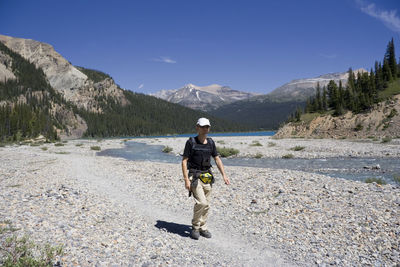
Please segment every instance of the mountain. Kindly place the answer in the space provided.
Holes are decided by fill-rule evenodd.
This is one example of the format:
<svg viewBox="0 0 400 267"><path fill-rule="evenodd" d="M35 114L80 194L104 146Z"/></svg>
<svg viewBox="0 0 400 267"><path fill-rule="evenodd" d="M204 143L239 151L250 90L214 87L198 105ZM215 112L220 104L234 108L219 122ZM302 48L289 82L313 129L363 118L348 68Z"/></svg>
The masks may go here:
<svg viewBox="0 0 400 267"><path fill-rule="evenodd" d="M0 35L0 141L32 137L42 134L51 140L58 137L65 138L75 138L84 136L95 137L151 135L183 133L194 132L194 123L198 117L211 117L214 131L235 131L247 129L246 127L210 116L206 113L197 111L150 96L139 94L120 88L109 75L100 71L74 66L54 50L53 46L37 41Z"/></svg>
<svg viewBox="0 0 400 267"><path fill-rule="evenodd" d="M263 95L258 98L262 99L267 98L273 100L281 102L290 101L304 101L315 94L317 85L319 82L320 87L326 86L330 80L334 80L338 84L340 80L344 86L347 84L348 76L348 72L341 72L339 73L334 73L326 74L313 78L297 79L283 85L275 89L267 95ZM361 69L354 70L355 76L359 73L368 72L364 69L360 68Z"/></svg>
<svg viewBox="0 0 400 267"><path fill-rule="evenodd" d="M171 90L162 90L153 94L153 95L157 97L173 103L179 104L190 108L199 110L208 111L212 110L221 106L227 104L240 100L249 99L257 94L251 93L243 92L231 89L231 87L214 84L207 86L202 87L191 84L188 84L183 87L179 89Z"/></svg>

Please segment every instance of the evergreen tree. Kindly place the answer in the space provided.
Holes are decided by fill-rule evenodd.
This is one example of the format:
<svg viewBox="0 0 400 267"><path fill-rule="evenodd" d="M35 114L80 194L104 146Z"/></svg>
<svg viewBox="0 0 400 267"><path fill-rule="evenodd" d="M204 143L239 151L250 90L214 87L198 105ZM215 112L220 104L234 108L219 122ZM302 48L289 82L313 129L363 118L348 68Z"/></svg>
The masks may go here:
<svg viewBox="0 0 400 267"><path fill-rule="evenodd" d="M320 86L319 82L317 83L316 92L316 96L315 109L317 112L322 110L322 102Z"/></svg>
<svg viewBox="0 0 400 267"><path fill-rule="evenodd" d="M387 63L389 66L391 72L392 78L396 79L397 77L397 64L395 54L395 50L393 38L392 39L388 44L386 52L384 58L384 62L387 61Z"/></svg>
<svg viewBox="0 0 400 267"><path fill-rule="evenodd" d="M336 83L332 80L330 80L327 86L327 91L329 99L329 101L328 103L330 108L335 109L336 109L338 102L338 94L337 87Z"/></svg>
<svg viewBox="0 0 400 267"><path fill-rule="evenodd" d="M391 70L389 63L387 59L385 59L383 65L382 70L383 76L383 80L386 82L392 82L393 78ZM386 87L388 86L383 86Z"/></svg>
<svg viewBox="0 0 400 267"><path fill-rule="evenodd" d="M322 102L322 109L323 111L327 111L328 109L327 91L325 86L323 87Z"/></svg>

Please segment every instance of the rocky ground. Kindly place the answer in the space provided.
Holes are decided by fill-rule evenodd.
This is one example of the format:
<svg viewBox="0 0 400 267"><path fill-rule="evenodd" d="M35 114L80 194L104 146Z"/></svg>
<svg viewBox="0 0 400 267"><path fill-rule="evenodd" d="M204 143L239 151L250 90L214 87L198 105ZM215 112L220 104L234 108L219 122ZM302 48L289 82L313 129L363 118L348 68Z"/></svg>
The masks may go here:
<svg viewBox="0 0 400 267"><path fill-rule="evenodd" d="M133 162L122 159L97 156L90 146L101 146L101 149L120 147L124 144L119 140L94 141L74 140L59 146L48 144L36 147L28 146L0 147L0 222L8 221L19 230L15 233L19 235L27 234L38 244L50 243L63 245L65 254L58 259L64 266L200 266L324 266L328 265L349 266L392 266L400 262L400 186L368 184L295 171L257 168L227 167L226 171L232 182L230 186L224 185L219 174L213 189L213 197L209 224L214 238L195 241L189 238L193 199L187 197L182 178L180 164ZM398 151L399 144L394 142L389 147L384 144L373 144L384 155ZM253 141L248 139L245 153L253 153L259 146L249 146ZM284 149L293 145L289 139L285 144L269 140ZM357 149L359 142L348 146L358 153L364 151ZM264 144L264 150L272 149ZM159 143L157 139L148 142ZM309 140L308 148L312 147Z"/></svg>

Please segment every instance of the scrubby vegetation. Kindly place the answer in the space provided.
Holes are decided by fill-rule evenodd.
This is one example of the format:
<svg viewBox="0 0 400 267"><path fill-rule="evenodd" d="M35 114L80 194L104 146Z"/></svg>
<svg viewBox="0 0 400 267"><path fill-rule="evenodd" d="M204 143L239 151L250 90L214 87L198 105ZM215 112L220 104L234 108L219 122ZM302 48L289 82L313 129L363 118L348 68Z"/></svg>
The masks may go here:
<svg viewBox="0 0 400 267"><path fill-rule="evenodd" d="M162 151L162 152L167 153L169 153L173 151L173 149L171 147L167 146L165 146Z"/></svg>
<svg viewBox="0 0 400 267"><path fill-rule="evenodd" d="M364 181L367 183L376 183L382 185L386 184L386 182L384 180L380 178L372 177L373 178L368 178Z"/></svg>
<svg viewBox="0 0 400 267"><path fill-rule="evenodd" d="M305 149L305 147L303 146L296 146L292 148L291 149L291 150L296 151L301 151Z"/></svg>
<svg viewBox="0 0 400 267"><path fill-rule="evenodd" d="M220 156L223 157L227 157L234 156L238 154L239 154L239 150L232 148L221 147L217 147L217 150Z"/></svg>
<svg viewBox="0 0 400 267"><path fill-rule="evenodd" d="M63 256L63 246L52 246L48 244L41 246L32 242L27 236L19 237L13 233L20 230L11 226L11 222L7 221L0 222L0 265L6 267L17 266L38 267L53 266L57 256Z"/></svg>

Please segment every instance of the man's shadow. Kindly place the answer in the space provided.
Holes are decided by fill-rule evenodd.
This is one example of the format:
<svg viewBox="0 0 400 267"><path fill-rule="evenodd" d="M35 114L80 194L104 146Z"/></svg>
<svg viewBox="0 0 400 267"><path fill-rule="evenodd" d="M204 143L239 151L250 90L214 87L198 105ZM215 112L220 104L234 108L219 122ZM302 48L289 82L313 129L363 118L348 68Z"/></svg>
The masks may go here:
<svg viewBox="0 0 400 267"><path fill-rule="evenodd" d="M157 222L154 226L160 229L163 229L171 233L177 234L183 237L189 237L190 235L191 230L191 226L187 225L179 224L171 222L161 221L162 220L157 220Z"/></svg>

